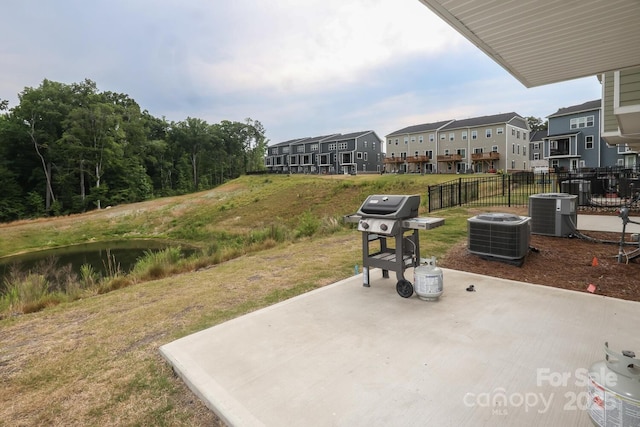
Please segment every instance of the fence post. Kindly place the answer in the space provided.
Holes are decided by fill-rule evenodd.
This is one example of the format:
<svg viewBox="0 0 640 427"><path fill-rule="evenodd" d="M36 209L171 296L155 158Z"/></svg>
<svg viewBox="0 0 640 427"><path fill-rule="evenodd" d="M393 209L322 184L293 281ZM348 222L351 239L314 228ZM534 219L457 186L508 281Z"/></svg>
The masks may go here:
<svg viewBox="0 0 640 427"><path fill-rule="evenodd" d="M462 204L462 178L459 178L458 181L458 205L461 206Z"/></svg>
<svg viewBox="0 0 640 427"><path fill-rule="evenodd" d="M511 175L507 175L507 189L508 195L507 200L508 198L508 207L511 207Z"/></svg>
<svg viewBox="0 0 640 427"><path fill-rule="evenodd" d="M428 211L430 214L431 210L431 187L429 184L427 191L427 199Z"/></svg>

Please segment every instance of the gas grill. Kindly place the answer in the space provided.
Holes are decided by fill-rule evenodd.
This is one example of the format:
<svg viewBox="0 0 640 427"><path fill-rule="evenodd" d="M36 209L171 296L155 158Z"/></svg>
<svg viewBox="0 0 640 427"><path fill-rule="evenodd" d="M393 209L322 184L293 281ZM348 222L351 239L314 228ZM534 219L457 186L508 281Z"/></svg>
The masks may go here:
<svg viewBox="0 0 640 427"><path fill-rule="evenodd" d="M370 195L363 203L356 214L345 217L345 221L358 224L358 230L362 232L363 260L363 286L370 287L369 272L371 268L382 268L383 278L389 278L389 271L395 271L397 280L396 289L400 296L407 298L413 294L413 284L404 278L405 269L418 266L420 262L419 230L427 230L444 224L444 218L417 217L421 199L419 195Z"/></svg>

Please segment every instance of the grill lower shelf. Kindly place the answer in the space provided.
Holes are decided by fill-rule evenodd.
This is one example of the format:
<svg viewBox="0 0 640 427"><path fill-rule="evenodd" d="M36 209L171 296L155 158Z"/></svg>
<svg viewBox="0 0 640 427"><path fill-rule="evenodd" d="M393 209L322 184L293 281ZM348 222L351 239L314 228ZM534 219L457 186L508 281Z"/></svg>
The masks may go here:
<svg viewBox="0 0 640 427"><path fill-rule="evenodd" d="M370 254L368 258L370 261L372 260L385 262L396 263L396 251L382 251L374 254ZM413 257L410 255L405 255L402 257L405 265L413 265Z"/></svg>

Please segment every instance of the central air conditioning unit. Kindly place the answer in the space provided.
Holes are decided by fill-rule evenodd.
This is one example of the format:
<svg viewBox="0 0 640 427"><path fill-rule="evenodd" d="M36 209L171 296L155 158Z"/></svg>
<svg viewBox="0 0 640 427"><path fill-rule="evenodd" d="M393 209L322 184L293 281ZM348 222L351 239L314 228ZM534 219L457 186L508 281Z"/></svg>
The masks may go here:
<svg viewBox="0 0 640 427"><path fill-rule="evenodd" d="M578 195L564 193L541 193L529 196L529 215L531 218L531 233L559 237L565 237L576 233L577 225L577 212L576 208Z"/></svg>
<svg viewBox="0 0 640 427"><path fill-rule="evenodd" d="M496 258L521 265L528 252L530 239L530 218L507 213L488 213L478 215L468 219L468 252L485 257Z"/></svg>

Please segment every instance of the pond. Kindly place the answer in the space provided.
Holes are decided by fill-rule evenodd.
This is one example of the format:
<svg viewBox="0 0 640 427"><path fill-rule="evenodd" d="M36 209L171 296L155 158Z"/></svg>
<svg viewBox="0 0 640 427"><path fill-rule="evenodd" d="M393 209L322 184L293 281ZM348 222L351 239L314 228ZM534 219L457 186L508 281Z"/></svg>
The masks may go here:
<svg viewBox="0 0 640 427"><path fill-rule="evenodd" d="M173 242L152 240L127 240L125 241L115 241L88 243L36 251L18 255L0 257L0 291L4 286L4 278L15 265L23 272L31 270L44 263L55 262L56 268L62 268L70 264L72 271L79 275L81 266L85 264L91 265L94 271L103 277L109 273L109 264L118 266L121 272L129 273L139 258L149 251L156 252L177 245ZM195 248L185 248L181 246L182 255L186 257L196 252Z"/></svg>

